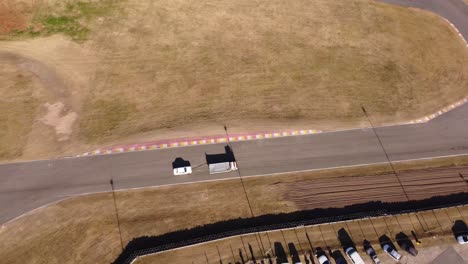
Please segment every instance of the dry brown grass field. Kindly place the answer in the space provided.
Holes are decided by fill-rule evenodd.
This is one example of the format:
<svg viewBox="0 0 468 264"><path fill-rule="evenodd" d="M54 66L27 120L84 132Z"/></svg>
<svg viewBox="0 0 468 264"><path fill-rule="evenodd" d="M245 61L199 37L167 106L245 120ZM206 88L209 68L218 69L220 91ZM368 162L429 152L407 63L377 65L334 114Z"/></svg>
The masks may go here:
<svg viewBox="0 0 468 264"><path fill-rule="evenodd" d="M360 107L365 106L378 124L395 123L423 116L466 96L468 92L468 51L450 26L436 15L366 0L334 1L323 0L305 1L196 0L52 1L1 0L0 9L14 15L0 39L0 53L12 54L35 61L33 69L15 61L1 68L2 94L13 94L16 99L2 96L1 104L10 103L0 113L0 127L7 128L8 135L0 137L0 159L25 159L73 154L100 146L128 142L219 133L225 123L233 132L277 129L304 128L328 129L367 126ZM18 79L18 74L40 80L32 95L29 81ZM11 100L20 100L30 107L16 119L11 117L25 109L24 104L13 104ZM16 89L19 84L24 92Z"/></svg>
<svg viewBox="0 0 468 264"><path fill-rule="evenodd" d="M0 259L6 263L111 263L120 252L120 242L113 198L111 193L103 193L71 198L37 210L0 228ZM121 232L124 245L133 238L148 235L158 235L177 230L239 217L250 217L250 212L239 179L213 182L151 188L128 191L119 191L115 194ZM349 204L371 200L399 201L405 198L396 184L396 180L388 175L390 168L386 166L359 167L260 177L245 178L244 183L255 215L285 212L321 207L336 206L340 207ZM465 184L460 181L457 171L468 174L466 166L455 171L445 168L443 173L436 172L422 172L415 179L424 186L416 189L410 186L413 197L421 199L434 195L452 193L466 190ZM421 162L396 165L398 169L439 167L468 164L468 157L457 159L439 159L434 162ZM341 186L343 181L358 183L362 186L352 188ZM384 187L380 194L373 192L375 182L380 182L380 187ZM356 188L361 190L361 199L356 199ZM402 170L401 178L413 177ZM325 180L330 183L326 187L323 183ZM300 186L309 187L302 190Z"/></svg>

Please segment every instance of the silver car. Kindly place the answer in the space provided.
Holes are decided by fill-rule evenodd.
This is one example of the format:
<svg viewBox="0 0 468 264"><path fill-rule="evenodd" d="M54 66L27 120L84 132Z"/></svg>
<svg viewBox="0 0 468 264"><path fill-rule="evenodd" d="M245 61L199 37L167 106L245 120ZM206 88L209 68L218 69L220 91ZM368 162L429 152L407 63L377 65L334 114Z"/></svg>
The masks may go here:
<svg viewBox="0 0 468 264"><path fill-rule="evenodd" d="M401 258L401 256L396 249L395 249L388 244L386 244L383 246L383 250L393 259L397 261L399 261Z"/></svg>

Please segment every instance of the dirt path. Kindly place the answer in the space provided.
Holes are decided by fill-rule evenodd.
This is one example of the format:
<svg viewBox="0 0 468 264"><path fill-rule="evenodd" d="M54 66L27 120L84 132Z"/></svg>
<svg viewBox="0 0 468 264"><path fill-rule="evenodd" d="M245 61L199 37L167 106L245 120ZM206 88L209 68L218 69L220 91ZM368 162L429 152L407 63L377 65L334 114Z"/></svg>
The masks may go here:
<svg viewBox="0 0 468 264"><path fill-rule="evenodd" d="M39 122L54 129L57 141L64 141L69 139L73 131L72 127L77 118L77 114L73 108L72 101L72 96L70 90L62 79L53 68L37 60L9 52L0 52L0 61L8 62L16 67L21 71L25 71L34 75L40 82L42 88L41 92L45 94L45 103L41 102L42 108L34 119ZM38 124L32 126L32 136L39 132L44 135L44 127Z"/></svg>
<svg viewBox="0 0 468 264"><path fill-rule="evenodd" d="M51 92L54 97L61 98L65 101L70 101L70 93L65 85L63 81L57 74L54 69L44 64L39 61L12 53L6 52L2 52L0 49L0 60L7 60L15 64L19 68L30 72L34 74L40 80L42 84L47 90Z"/></svg>
<svg viewBox="0 0 468 264"><path fill-rule="evenodd" d="M33 97L38 105L36 110L30 118L30 123L22 122L22 126L28 131L22 136L23 147L19 151L5 153L5 158L36 159L40 157L48 157L61 156L71 149L79 149L78 134L78 121L83 98L87 93L90 86L90 79L92 75L92 68L88 65L97 63L96 57L89 51L63 36L54 36L24 41L14 41L0 42L0 60L9 64L5 67L14 68L18 71L32 75L38 83L36 88L32 89ZM7 121L2 121L7 127L16 120L11 119ZM11 109L11 113L21 111L19 104L17 109ZM22 97L17 100L27 100L31 98ZM8 110L2 114L9 117Z"/></svg>

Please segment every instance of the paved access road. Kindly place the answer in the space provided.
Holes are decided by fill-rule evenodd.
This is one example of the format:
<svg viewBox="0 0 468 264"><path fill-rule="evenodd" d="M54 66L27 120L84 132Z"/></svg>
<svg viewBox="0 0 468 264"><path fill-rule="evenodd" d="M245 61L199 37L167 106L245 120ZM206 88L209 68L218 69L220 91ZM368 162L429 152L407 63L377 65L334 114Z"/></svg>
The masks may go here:
<svg viewBox="0 0 468 264"><path fill-rule="evenodd" d="M443 17L447 18L450 22L454 24L468 42L468 24L467 20L468 14L468 5L463 2L463 0L378 0L378 1L387 3L420 8L433 12ZM424 28L420 29L424 31Z"/></svg>
<svg viewBox="0 0 468 264"><path fill-rule="evenodd" d="M206 166L198 167L191 176L173 176L171 170L171 162L179 156L191 161L193 166L204 163L204 153L219 153L224 151L224 145L217 144L141 152L88 157L0 165L0 223L4 223L31 210L66 197L86 193L112 190L109 181L113 177L116 189L123 189L239 177L237 172L223 174L209 175ZM232 146L238 162L239 172L244 176L364 164L386 162L387 159L372 129L358 129L312 135L253 141L233 142ZM464 105L425 124L408 125L380 128L376 129L389 156L392 161L462 154L468 154L468 105ZM455 0L440 0L439 2L455 2ZM417 1L431 3L436 1Z"/></svg>

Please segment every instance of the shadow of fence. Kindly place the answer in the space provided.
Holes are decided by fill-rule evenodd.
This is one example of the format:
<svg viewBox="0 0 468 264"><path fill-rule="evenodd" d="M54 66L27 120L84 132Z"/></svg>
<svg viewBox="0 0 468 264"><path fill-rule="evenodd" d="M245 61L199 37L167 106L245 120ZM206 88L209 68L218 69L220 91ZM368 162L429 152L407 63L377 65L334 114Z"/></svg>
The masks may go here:
<svg viewBox="0 0 468 264"><path fill-rule="evenodd" d="M219 222L197 227L190 229L181 230L157 236L147 236L136 238L129 242L122 253L112 264L131 264L138 256L149 255L168 250L223 238L252 233L296 227L306 225L313 225L325 223L357 219L395 214L408 213L466 204L468 203L468 193L458 193L453 195L433 197L428 199L417 201L387 203L379 202L371 202L353 205L340 208L316 209L292 212L293 213L270 215L264 215L252 218L242 218Z"/></svg>

